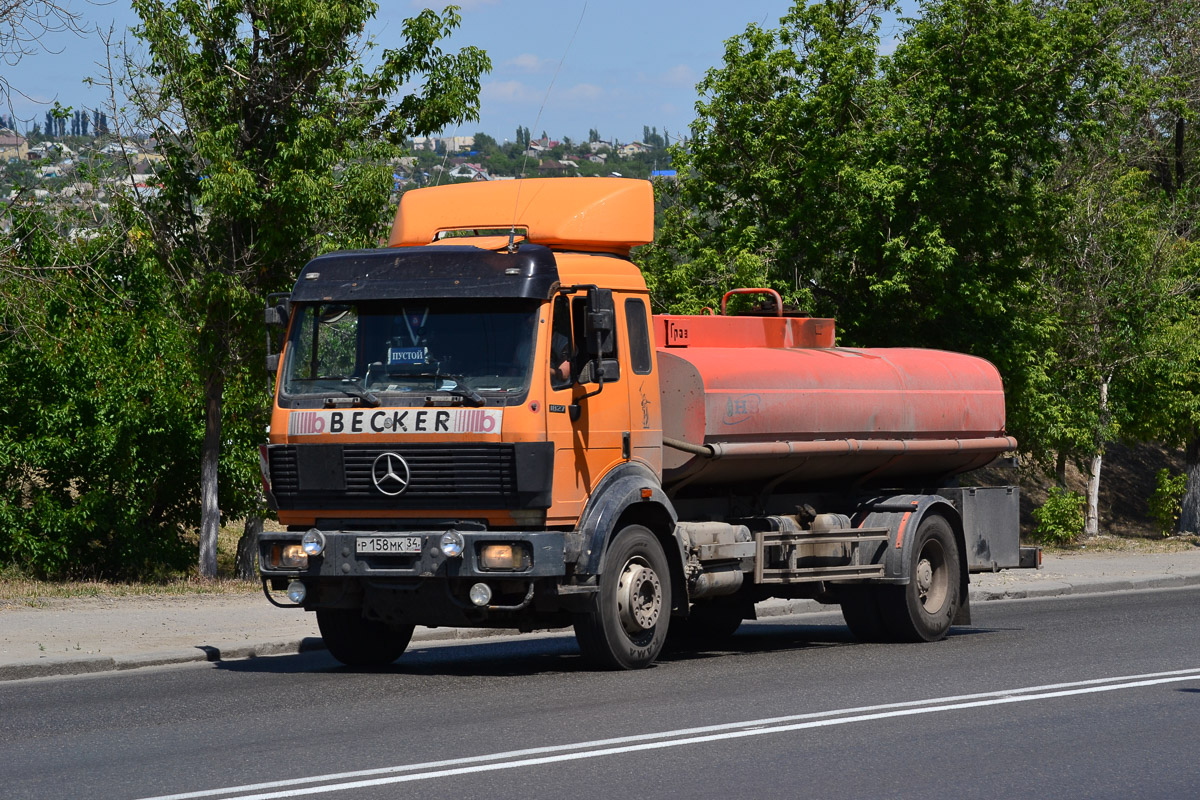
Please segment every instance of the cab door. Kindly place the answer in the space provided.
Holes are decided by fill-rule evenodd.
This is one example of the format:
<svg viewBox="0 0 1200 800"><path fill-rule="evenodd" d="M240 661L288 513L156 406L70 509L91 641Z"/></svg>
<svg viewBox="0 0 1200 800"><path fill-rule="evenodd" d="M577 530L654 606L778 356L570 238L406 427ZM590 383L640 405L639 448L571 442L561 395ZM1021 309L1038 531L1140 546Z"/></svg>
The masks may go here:
<svg viewBox="0 0 1200 800"><path fill-rule="evenodd" d="M662 464L662 416L658 378L654 368L654 353L649 324L648 297L635 295L623 298L624 322L621 328L625 333L624 340L628 366L628 380L625 381L631 420L631 443L633 460L642 462L661 478Z"/></svg>
<svg viewBox="0 0 1200 800"><path fill-rule="evenodd" d="M605 344L602 355L606 363L603 386L596 382L582 383L571 379L587 372L589 358L586 342L586 317L588 301L584 291L570 295L559 294L552 303L548 362L543 368L549 372L547 398L547 437L555 446L554 471L554 502L548 513L547 524L575 524L592 492L606 472L617 464L631 457L631 411L629 403L629 376L626 359L621 357L624 325L623 308L608 295L611 310L615 317L614 333ZM572 406L578 406L577 419L572 420Z"/></svg>

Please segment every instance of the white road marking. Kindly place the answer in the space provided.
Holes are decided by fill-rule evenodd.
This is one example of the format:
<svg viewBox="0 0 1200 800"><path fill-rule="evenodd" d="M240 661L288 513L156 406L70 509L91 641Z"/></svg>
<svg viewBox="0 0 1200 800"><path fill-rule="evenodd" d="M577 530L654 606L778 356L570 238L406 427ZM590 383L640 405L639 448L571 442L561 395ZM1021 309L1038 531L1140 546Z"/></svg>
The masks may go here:
<svg viewBox="0 0 1200 800"><path fill-rule="evenodd" d="M230 800L274 800L445 777L629 753L883 719L1123 690L1200 679L1200 667L1180 670L1072 682L784 716L518 750L444 760L314 776L152 797L140 800L189 800L196 798L224 796ZM324 785L299 788L284 788L316 783ZM283 789L256 794L244 794L266 789ZM370 776L386 776L359 781Z"/></svg>

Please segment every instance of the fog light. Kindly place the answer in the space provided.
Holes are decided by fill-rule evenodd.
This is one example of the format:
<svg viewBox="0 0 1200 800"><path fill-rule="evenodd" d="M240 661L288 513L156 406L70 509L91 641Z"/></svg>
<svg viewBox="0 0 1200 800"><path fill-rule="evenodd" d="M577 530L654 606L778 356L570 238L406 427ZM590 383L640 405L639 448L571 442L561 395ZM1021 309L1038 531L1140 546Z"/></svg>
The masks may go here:
<svg viewBox="0 0 1200 800"><path fill-rule="evenodd" d="M449 531L441 536L440 547L444 555L449 558L455 558L461 556L465 546L465 540L461 533L454 531Z"/></svg>
<svg viewBox="0 0 1200 800"><path fill-rule="evenodd" d="M309 556L318 556L323 552L326 543L323 533L314 528L306 532L301 541L301 546L304 552Z"/></svg>
<svg viewBox="0 0 1200 800"><path fill-rule="evenodd" d="M307 567L308 563L308 558L301 545L295 544L290 544L283 547L281 556L279 560L279 567L290 569L302 569Z"/></svg>
<svg viewBox="0 0 1200 800"><path fill-rule="evenodd" d="M476 583L469 589L469 596L470 600L474 605L482 607L487 605L492 598L492 591L488 585L484 583Z"/></svg>
<svg viewBox="0 0 1200 800"><path fill-rule="evenodd" d="M287 596L290 601L298 605L303 603L306 597L307 590L303 582L297 581L291 581L287 588Z"/></svg>
<svg viewBox="0 0 1200 800"><path fill-rule="evenodd" d="M480 565L483 569L496 570L522 570L529 566L528 550L522 544L487 544L480 548L479 555Z"/></svg>

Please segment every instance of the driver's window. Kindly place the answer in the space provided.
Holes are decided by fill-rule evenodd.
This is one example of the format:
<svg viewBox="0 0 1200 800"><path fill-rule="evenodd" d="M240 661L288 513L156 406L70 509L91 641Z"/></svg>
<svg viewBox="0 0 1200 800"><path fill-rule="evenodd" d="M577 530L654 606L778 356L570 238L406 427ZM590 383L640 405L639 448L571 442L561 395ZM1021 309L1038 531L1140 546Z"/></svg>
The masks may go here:
<svg viewBox="0 0 1200 800"><path fill-rule="evenodd" d="M571 364L573 355L571 318L567 296L559 294L554 299L551 331L550 358L551 387L557 390L571 386Z"/></svg>
<svg viewBox="0 0 1200 800"><path fill-rule="evenodd" d="M302 379L314 379L352 375L355 371L358 316L355 309L346 305L322 305L306 309L301 321L302 329L297 344L295 377Z"/></svg>

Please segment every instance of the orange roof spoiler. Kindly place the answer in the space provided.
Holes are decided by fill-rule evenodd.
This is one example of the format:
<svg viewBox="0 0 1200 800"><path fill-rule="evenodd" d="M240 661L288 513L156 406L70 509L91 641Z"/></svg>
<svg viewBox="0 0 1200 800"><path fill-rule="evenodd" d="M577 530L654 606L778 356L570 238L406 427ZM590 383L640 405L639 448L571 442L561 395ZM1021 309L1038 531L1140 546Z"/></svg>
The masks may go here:
<svg viewBox="0 0 1200 800"><path fill-rule="evenodd" d="M617 178L545 178L519 180L478 182L412 190L402 195L388 242L389 247L429 245L444 234L460 231L478 231L485 235L495 235L515 227L526 241L557 249L611 252L627 256L632 247L653 241L653 189L649 181ZM473 244L468 236L458 243Z"/></svg>

